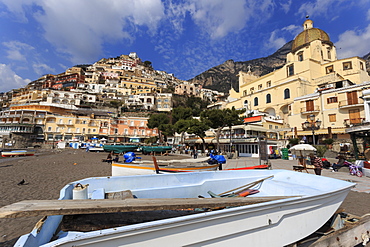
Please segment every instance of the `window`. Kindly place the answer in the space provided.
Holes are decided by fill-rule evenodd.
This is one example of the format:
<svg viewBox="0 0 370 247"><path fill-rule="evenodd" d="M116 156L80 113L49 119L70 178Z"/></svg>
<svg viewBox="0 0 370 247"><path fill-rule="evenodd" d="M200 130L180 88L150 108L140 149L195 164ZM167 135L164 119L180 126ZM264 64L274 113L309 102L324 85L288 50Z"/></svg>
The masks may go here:
<svg viewBox="0 0 370 247"><path fill-rule="evenodd" d="M364 66L362 62L360 62L360 69L363 70L364 70Z"/></svg>
<svg viewBox="0 0 370 247"><path fill-rule="evenodd" d="M328 115L329 117L329 122L336 122L336 114L330 114Z"/></svg>
<svg viewBox="0 0 370 247"><path fill-rule="evenodd" d="M334 72L333 65L329 66L327 66L326 69L326 74L328 74Z"/></svg>
<svg viewBox="0 0 370 247"><path fill-rule="evenodd" d="M48 132L51 132L52 131L52 127L48 127Z"/></svg>
<svg viewBox="0 0 370 247"><path fill-rule="evenodd" d="M244 107L247 108L248 108L248 100L245 100L244 103Z"/></svg>
<svg viewBox="0 0 370 247"><path fill-rule="evenodd" d="M254 88L253 86L250 90L250 93L253 94L254 92Z"/></svg>
<svg viewBox="0 0 370 247"><path fill-rule="evenodd" d="M327 55L328 59L331 59L331 48L327 48Z"/></svg>
<svg viewBox="0 0 370 247"><path fill-rule="evenodd" d="M303 51L302 51L297 54L298 58L298 61L303 61Z"/></svg>
<svg viewBox="0 0 370 247"><path fill-rule="evenodd" d="M352 69L352 62L343 62L343 70L347 70Z"/></svg>
<svg viewBox="0 0 370 247"><path fill-rule="evenodd" d="M258 90L262 90L262 84L261 84L259 85L258 86Z"/></svg>
<svg viewBox="0 0 370 247"><path fill-rule="evenodd" d="M266 97L266 103L271 103L271 94L267 94Z"/></svg>
<svg viewBox="0 0 370 247"><path fill-rule="evenodd" d="M269 125L269 129L273 129L273 126L271 125Z"/></svg>
<svg viewBox="0 0 370 247"><path fill-rule="evenodd" d="M287 75L289 76L293 76L294 74L294 65L292 64L288 66L287 67Z"/></svg>
<svg viewBox="0 0 370 247"><path fill-rule="evenodd" d="M267 81L269 82L266 82L266 87L271 87L271 81Z"/></svg>
<svg viewBox="0 0 370 247"><path fill-rule="evenodd" d="M289 99L290 97L290 89L288 88L287 87L284 91L284 99Z"/></svg>
<svg viewBox="0 0 370 247"><path fill-rule="evenodd" d="M243 92L243 96L246 96L247 94L247 90L244 90Z"/></svg>
<svg viewBox="0 0 370 247"><path fill-rule="evenodd" d="M275 129L278 129L278 126L275 126Z"/></svg>
<svg viewBox="0 0 370 247"><path fill-rule="evenodd" d="M258 106L258 97L255 97L254 100L254 106Z"/></svg>
<svg viewBox="0 0 370 247"><path fill-rule="evenodd" d="M59 122L59 124L63 124L63 119L60 119Z"/></svg>
<svg viewBox="0 0 370 247"><path fill-rule="evenodd" d="M328 104L333 103L337 103L338 102L337 97L329 97L328 99L327 97L327 102Z"/></svg>

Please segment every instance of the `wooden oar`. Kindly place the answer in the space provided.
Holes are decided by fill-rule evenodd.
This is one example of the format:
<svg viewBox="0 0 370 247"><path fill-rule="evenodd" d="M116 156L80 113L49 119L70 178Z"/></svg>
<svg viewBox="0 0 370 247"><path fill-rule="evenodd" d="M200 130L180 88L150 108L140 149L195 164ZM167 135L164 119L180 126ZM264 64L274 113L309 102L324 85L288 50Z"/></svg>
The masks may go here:
<svg viewBox="0 0 370 247"><path fill-rule="evenodd" d="M248 189L263 181L273 177L275 176L273 175L270 176L247 184L230 190L219 194L217 195L219 196L232 192L239 189L243 189L241 191L233 192L236 193L240 192L246 189Z"/></svg>
<svg viewBox="0 0 370 247"><path fill-rule="evenodd" d="M145 199L136 199L114 200L109 199L89 200L28 200L19 202L0 208L0 218L13 218L37 216L63 215L84 214L108 213L123 212L146 211L159 210L175 210L193 208L216 208L241 206L266 202L296 197L297 196L271 196L267 197L255 197L209 198L167 198Z"/></svg>

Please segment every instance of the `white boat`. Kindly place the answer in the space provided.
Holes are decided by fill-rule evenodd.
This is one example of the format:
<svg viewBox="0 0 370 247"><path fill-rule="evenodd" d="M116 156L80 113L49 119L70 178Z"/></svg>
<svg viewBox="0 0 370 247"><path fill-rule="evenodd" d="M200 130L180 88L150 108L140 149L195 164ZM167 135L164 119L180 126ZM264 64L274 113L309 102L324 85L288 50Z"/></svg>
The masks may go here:
<svg viewBox="0 0 370 247"><path fill-rule="evenodd" d="M186 207L188 198L195 198L201 204L213 199L220 200L225 198L217 198L209 199L208 190L220 195L224 192L235 191L238 187L258 181L253 188L258 189L259 193L237 199L242 201L262 198L267 200L261 203L232 207L223 207L219 210L205 211L195 214L155 220L149 219L145 222L86 232L75 231L61 232L59 226L64 216L60 215L49 216L37 225L32 232L19 238L15 246L193 246L286 246L306 237L321 227L335 212L341 204L354 184L349 182L326 177L283 170L247 170L245 171L226 171L182 173L120 177L110 177L88 178L68 184L61 191L59 199L63 202L78 202L73 198L73 190L77 184L89 184L87 192L88 199L80 201L94 203L115 202L120 204L120 212L124 211L123 205L142 201L148 203L149 198L159 198L164 204L171 201L175 204L179 197ZM100 200L88 200L91 199L105 198L106 193L116 192L130 190L137 199L115 200L104 199ZM79 213L85 210L89 213L86 207L80 206ZM60 206L60 214L64 214L66 208ZM103 210L99 205L93 210ZM268 199L275 196L280 196L274 200ZM202 199L198 195L206 197ZM145 211L145 215L150 213Z"/></svg>
<svg viewBox="0 0 370 247"><path fill-rule="evenodd" d="M15 150L11 151L2 151L1 154L2 157L8 157L25 156L31 156L35 155L35 151L33 150Z"/></svg>
<svg viewBox="0 0 370 247"><path fill-rule="evenodd" d="M153 155L153 161L137 161L135 160L130 163L112 162L112 176L120 176L143 175L147 175L159 173L161 174L166 173L189 172L211 171L215 171L219 168L220 164L209 164L205 161L209 160L209 157L198 159L171 160L166 160L158 161Z"/></svg>

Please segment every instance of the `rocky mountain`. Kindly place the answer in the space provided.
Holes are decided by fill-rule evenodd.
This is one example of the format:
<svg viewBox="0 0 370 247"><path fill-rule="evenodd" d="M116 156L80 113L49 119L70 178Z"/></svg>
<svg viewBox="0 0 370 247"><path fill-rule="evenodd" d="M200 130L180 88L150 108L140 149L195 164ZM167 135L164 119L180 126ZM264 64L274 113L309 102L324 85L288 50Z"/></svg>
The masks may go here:
<svg viewBox="0 0 370 247"><path fill-rule="evenodd" d="M228 60L222 64L212 68L189 80L189 82L194 83L201 84L205 88L207 88L223 92L228 92L230 88L230 84L236 90L238 90L238 76L239 71L248 71L248 67L250 66L250 70L256 75L261 76L269 73L276 69L281 68L285 64L286 60L286 56L291 50L292 41L290 41L271 55L267 57L259 58L247 61L241 62L236 62L232 60Z"/></svg>
<svg viewBox="0 0 370 247"><path fill-rule="evenodd" d="M255 75L262 76L282 67L286 62L286 55L291 51L292 41L290 41L271 55L266 57L251 60L242 62L236 62L232 60L228 60L222 64L214 67L189 80L189 82L199 84L206 88L215 90L227 93L230 89L230 84L237 92L239 87L238 75L239 71L243 71L247 72L250 64L250 69ZM366 64L368 73L370 74L370 53L361 58L366 59Z"/></svg>

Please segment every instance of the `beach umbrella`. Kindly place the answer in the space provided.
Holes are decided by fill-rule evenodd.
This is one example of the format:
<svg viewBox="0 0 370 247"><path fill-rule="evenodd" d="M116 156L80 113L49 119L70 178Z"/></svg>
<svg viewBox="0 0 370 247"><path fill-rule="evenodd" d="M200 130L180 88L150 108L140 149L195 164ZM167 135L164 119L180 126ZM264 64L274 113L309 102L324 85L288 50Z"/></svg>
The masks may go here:
<svg viewBox="0 0 370 247"><path fill-rule="evenodd" d="M306 156L310 154L310 153L314 153L316 150L316 148L311 145L307 144L299 144L294 146L289 149L293 155L302 156Z"/></svg>

